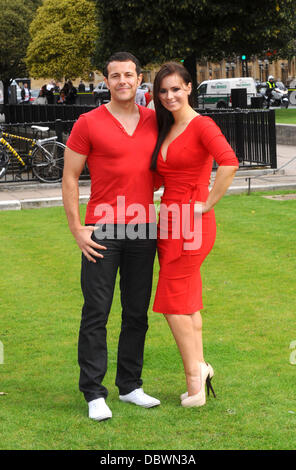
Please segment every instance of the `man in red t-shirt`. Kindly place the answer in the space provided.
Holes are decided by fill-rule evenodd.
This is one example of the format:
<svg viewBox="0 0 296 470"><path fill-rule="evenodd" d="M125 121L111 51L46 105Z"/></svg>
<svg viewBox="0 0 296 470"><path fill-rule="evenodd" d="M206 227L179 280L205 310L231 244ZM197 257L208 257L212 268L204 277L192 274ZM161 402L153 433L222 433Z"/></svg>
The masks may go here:
<svg viewBox="0 0 296 470"><path fill-rule="evenodd" d="M105 401L108 391L102 384L107 368L106 326L112 301L116 275L119 268L122 310L122 321L118 349L116 384L119 389L119 400L148 408L159 405L160 401L144 393L141 378L145 337L148 326L147 315L151 292L153 265L156 247L155 214L153 203L153 176L150 168L151 156L156 143L157 127L154 111L135 105L135 95L142 78L138 60L129 53L121 52L110 57L104 69L105 81L111 93L111 101L79 117L72 130L65 153L63 184L63 201L70 229L82 253L81 287L84 297L78 347L78 359L80 367L79 386L89 406L89 418L100 420L112 418L112 413ZM79 177L86 162L88 166L91 180L91 194L86 213L85 226L81 224L79 212Z"/></svg>

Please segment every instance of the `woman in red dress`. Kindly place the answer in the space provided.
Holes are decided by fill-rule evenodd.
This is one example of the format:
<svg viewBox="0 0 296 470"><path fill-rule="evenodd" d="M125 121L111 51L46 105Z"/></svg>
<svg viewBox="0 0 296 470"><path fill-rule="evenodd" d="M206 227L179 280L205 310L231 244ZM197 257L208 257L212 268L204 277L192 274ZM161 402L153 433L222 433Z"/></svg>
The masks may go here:
<svg viewBox="0 0 296 470"><path fill-rule="evenodd" d="M202 319L200 311L203 307L202 300L202 284L200 274L200 266L213 247L216 235L214 207L224 194L231 183L238 167L238 161L232 149L218 127L211 118L197 114L191 106L191 78L187 71L181 64L170 62L162 66L155 79L154 86L154 100L159 130L158 140L152 158L152 167L163 181L164 193L161 202L158 229L158 254L160 266L159 277L153 310L164 314L173 334L182 358L186 378L187 392L181 395L181 403L183 407L202 406L206 402L205 385L213 391L210 381L214 373L212 366L204 361L202 338ZM209 192L210 177L214 158L219 165L213 187Z"/></svg>

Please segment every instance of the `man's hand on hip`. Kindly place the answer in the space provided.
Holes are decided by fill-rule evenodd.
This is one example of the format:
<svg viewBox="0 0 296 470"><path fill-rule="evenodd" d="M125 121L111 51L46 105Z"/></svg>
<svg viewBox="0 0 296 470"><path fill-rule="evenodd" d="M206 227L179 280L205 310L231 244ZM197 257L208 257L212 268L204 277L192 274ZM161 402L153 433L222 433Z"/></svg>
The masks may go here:
<svg viewBox="0 0 296 470"><path fill-rule="evenodd" d="M91 237L93 232L95 228L94 226L82 226L72 232L80 249L88 260L89 261L96 263L96 258L103 258L105 257L101 254L94 249L100 250L104 250L108 249L104 246L100 245L93 241Z"/></svg>

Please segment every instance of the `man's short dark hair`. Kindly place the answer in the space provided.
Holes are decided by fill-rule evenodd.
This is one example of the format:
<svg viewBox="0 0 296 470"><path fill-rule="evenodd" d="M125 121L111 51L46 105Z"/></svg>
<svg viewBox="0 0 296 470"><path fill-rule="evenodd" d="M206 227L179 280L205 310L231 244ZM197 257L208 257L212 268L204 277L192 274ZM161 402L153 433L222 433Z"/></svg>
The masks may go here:
<svg viewBox="0 0 296 470"><path fill-rule="evenodd" d="M136 71L138 76L141 72L141 66L139 61L135 56L128 52L117 52L110 56L105 65L103 70L103 74L107 79L108 77L108 67L109 63L115 61L123 62L132 61L136 66Z"/></svg>

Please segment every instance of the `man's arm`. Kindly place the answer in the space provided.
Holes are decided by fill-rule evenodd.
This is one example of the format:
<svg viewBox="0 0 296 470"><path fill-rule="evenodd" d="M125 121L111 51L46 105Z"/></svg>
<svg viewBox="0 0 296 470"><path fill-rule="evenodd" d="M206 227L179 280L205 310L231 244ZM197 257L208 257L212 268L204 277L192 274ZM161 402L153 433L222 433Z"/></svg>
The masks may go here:
<svg viewBox="0 0 296 470"><path fill-rule="evenodd" d="M69 227L80 249L89 261L96 262L94 257L103 258L103 255L94 250L94 248L102 250L107 249L91 240L91 236L94 230L94 226L84 226L81 224L79 208L79 178L85 164L87 156L79 154L66 147L64 158L64 167L62 185L62 191L64 207L68 221Z"/></svg>

